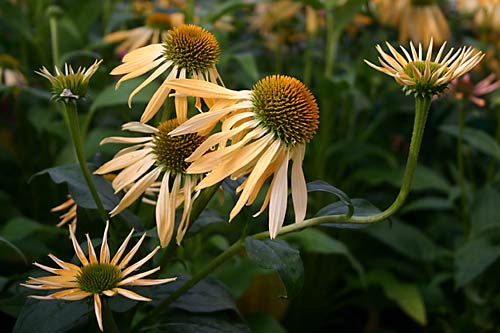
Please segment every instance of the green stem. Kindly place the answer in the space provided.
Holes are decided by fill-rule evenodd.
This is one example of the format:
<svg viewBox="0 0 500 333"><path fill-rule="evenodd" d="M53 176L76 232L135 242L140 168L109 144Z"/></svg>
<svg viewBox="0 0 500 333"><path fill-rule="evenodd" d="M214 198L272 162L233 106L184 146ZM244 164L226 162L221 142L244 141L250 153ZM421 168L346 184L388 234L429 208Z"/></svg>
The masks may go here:
<svg viewBox="0 0 500 333"><path fill-rule="evenodd" d="M465 183L464 161L463 148L463 138L465 119L465 113L463 103L460 103L458 109L458 126L457 145L456 149L457 155L458 175L459 189L460 187L461 205L462 219L464 226L464 231L467 236L470 228L469 222L468 205L468 201Z"/></svg>
<svg viewBox="0 0 500 333"><path fill-rule="evenodd" d="M314 36L308 35L307 40L307 47L304 54L304 64L303 81L306 86L310 86L311 84L312 73L313 61L313 50L312 52L314 45Z"/></svg>
<svg viewBox="0 0 500 333"><path fill-rule="evenodd" d="M340 36L340 31L336 28L333 16L332 10L327 10L326 16L327 26L327 31L325 51L326 52L325 57L326 64L325 65L325 73L326 77L331 77L333 73L333 70L337 51L338 43Z"/></svg>
<svg viewBox="0 0 500 333"><path fill-rule="evenodd" d="M91 177L91 175L86 162L85 157L81 135L79 127L77 110L76 101L71 101L67 103L64 103L65 109L65 114L67 118L68 125L72 138L75 152L83 174L88 187L96 204L96 206L103 220L104 221L108 220L108 215L105 210Z"/></svg>
<svg viewBox="0 0 500 333"><path fill-rule="evenodd" d="M415 118L409 154L402 184L399 194L391 206L384 211L374 215L368 216L361 216L335 215L312 218L299 223L288 225L282 228L279 234L280 236L295 231L325 223L340 222L349 223L368 224L382 221L388 218L397 212L402 206L410 191L413 176L417 163L427 117L431 101L431 97L416 97L416 107ZM182 286L173 293L159 305L146 317L137 323L136 328L140 327L145 321L157 317L162 311L195 285L206 276L212 272L219 266L243 249L245 233L241 238L204 267ZM256 240L269 238L269 230L250 236Z"/></svg>
<svg viewBox="0 0 500 333"><path fill-rule="evenodd" d="M195 5L194 0L188 0L187 3L185 15L185 19L186 23L194 23L195 11Z"/></svg>
<svg viewBox="0 0 500 333"><path fill-rule="evenodd" d="M51 46L53 65L55 66L59 66L59 45L58 41L57 22L57 13L55 8L52 13L49 13L50 17L49 19L49 23L51 39Z"/></svg>

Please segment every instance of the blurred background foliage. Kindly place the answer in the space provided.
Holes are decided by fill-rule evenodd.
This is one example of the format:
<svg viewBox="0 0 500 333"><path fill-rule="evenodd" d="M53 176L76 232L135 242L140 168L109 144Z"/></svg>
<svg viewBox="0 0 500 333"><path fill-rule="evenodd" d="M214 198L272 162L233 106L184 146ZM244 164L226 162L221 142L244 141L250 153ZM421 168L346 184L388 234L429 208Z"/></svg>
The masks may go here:
<svg viewBox="0 0 500 333"><path fill-rule="evenodd" d="M49 168L75 163L60 107L51 102L46 82L34 72L43 66L53 68L51 33L58 35L59 65L67 61L75 67L90 65L95 58L104 60L90 84L88 98L79 104L88 161L98 166L111 158L118 148L114 145L98 146L102 138L120 133L121 124L137 119L157 86L153 83L136 96L130 110L126 98L137 83L127 82L115 92L116 78L109 76L110 70L120 63L121 53L103 37L112 32L143 26L150 13L181 14L185 22L199 24L216 35L223 53L217 68L227 88L248 89L262 76L279 73L295 76L310 86L320 106L320 130L307 149L304 167L307 181L322 180L340 188L352 198L364 198L383 210L397 195L408 150L413 118L413 97L404 95L394 81L368 67L362 60L376 61L375 45L386 42L405 45L410 40L427 44L431 35L438 44L447 39L449 46L473 45L487 54L481 65L432 103L414 185L406 205L393 219L365 228L339 228L324 226L287 235L281 238L301 253L304 283L295 297L283 298L284 286L274 269L263 269L245 252L231 259L181 301L173 304L161 323L145 331L202 332L500 332L500 294L497 279L500 268L500 94L496 91L481 91L476 84L489 75L499 76L500 5L493 1L342 0L276 1L263 0L145 1L91 0L4 0L0 4L0 175L0 317L5 328L25 331L37 328L33 322L47 320L60 302L45 302L46 317L25 319L35 301L25 299L28 292L18 285L34 272L30 262L44 262L49 252L68 259L70 244L66 229L57 228L58 214L49 210L67 199L68 180L57 182L49 171L33 176ZM267 230L265 217L250 218L258 202L228 224L227 217L234 200L235 183L225 182L188 234L181 247L168 246L157 259L166 275L190 275L238 239L247 218L252 232ZM88 331L96 328L86 306L68 304L66 319L56 327L48 326L47 331ZM337 199L325 192L310 192L308 217L327 213ZM101 235L95 211L80 205L77 216L83 232ZM139 215L147 231L155 224L152 210L137 203L129 213ZM121 300L114 308L125 319L132 306ZM463 173L459 171L457 147L457 137L462 136ZM464 115L464 133L459 132L459 112ZM176 285L170 285L162 292L170 294ZM124 233L130 227L122 220ZM151 231L151 243L157 241Z"/></svg>

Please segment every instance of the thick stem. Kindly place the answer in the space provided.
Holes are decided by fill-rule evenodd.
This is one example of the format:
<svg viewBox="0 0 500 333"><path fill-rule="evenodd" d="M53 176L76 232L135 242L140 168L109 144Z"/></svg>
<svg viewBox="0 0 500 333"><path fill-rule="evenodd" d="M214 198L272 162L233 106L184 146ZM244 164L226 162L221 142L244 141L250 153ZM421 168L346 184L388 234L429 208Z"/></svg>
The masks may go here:
<svg viewBox="0 0 500 333"><path fill-rule="evenodd" d="M416 97L416 107L415 118L409 154L401 188L399 193L392 205L383 212L369 216L358 216L336 215L313 218L304 221L304 222L287 225L281 229L279 236L313 226L326 223L338 222L368 224L378 222L386 219L393 215L401 208L409 193L414 172L416 167L423 136L426 121L432 98ZM181 287L173 293L158 306L146 317L137 324L135 328L138 328L147 320L155 318L167 307L195 285L219 266L243 249L245 234L239 240L210 262ZM269 238L269 230L250 236L255 239L262 239Z"/></svg>
<svg viewBox="0 0 500 333"><path fill-rule="evenodd" d="M464 231L467 236L469 233L470 225L469 220L468 205L468 201L465 183L464 161L463 150L463 137L465 122L465 113L463 103L460 103L458 109L458 126L457 145L456 149L457 153L458 177L459 186L460 190L461 202L461 207L462 219L464 226Z"/></svg>
<svg viewBox="0 0 500 333"><path fill-rule="evenodd" d="M91 175L86 162L83 147L83 143L81 137L78 120L78 115L77 110L76 101L71 101L65 104L65 113L67 117L68 122L68 126L72 137L74 149L83 174L88 187L95 202L100 215L104 222L108 219L108 215L105 210L91 177Z"/></svg>

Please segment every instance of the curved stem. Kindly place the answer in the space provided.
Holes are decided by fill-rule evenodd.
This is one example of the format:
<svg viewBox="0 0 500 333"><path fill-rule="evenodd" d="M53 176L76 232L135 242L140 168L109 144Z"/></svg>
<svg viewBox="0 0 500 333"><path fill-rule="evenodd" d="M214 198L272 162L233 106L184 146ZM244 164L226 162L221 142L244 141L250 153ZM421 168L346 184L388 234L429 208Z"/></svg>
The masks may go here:
<svg viewBox="0 0 500 333"><path fill-rule="evenodd" d="M409 193L414 172L416 167L421 145L426 121L431 101L431 97L417 97L415 118L409 154L401 188L399 193L392 205L382 212L369 216L361 216L335 215L312 218L299 223L288 225L282 228L278 236L320 224L336 222L369 224L382 221L393 215L401 208ZM153 310L148 316L139 321L135 327L137 329L147 320L157 317L162 311L214 270L219 266L243 249L245 233L241 238L222 253L206 265L182 286L173 293ZM250 236L255 239L262 239L269 238L269 230Z"/></svg>
<svg viewBox="0 0 500 333"><path fill-rule="evenodd" d="M81 137L78 120L78 115L77 110L76 101L71 101L67 103L64 103L65 109L65 114L67 118L68 124L69 129L72 137L74 149L81 169L88 187L95 202L98 210L104 222L108 219L108 215L105 210L91 177L91 175L86 162L83 147L83 143Z"/></svg>
<svg viewBox="0 0 500 333"><path fill-rule="evenodd" d="M457 149L458 179L460 191L461 201L461 208L462 218L464 226L464 232L468 236L470 227L469 222L468 205L468 201L465 183L464 161L463 150L463 138L465 119L465 114L463 104L461 101L458 108L458 122Z"/></svg>

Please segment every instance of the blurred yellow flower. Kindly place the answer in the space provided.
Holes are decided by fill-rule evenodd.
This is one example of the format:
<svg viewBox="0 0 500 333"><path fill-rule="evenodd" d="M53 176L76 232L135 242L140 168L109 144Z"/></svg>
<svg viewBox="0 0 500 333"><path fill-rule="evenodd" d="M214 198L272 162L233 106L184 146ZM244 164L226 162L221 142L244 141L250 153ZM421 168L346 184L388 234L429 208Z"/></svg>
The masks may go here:
<svg viewBox="0 0 500 333"><path fill-rule="evenodd" d="M30 277L27 282L21 285L28 288L40 290L49 290L64 289L46 296L30 295L31 298L43 300L52 300L57 299L69 301L77 301L93 296L94 304L94 309L99 328L103 331L101 296L105 295L110 297L119 294L130 299L140 301L150 301L152 300L122 287L125 286L146 286L166 283L176 280L176 278L158 279L145 279L143 278L158 271L160 266L148 271L129 276L153 257L160 247L159 246L142 259L130 266L127 266L140 247L145 237L145 233L125 257L122 257L134 230L131 231L111 260L107 239L109 223L106 223L100 252L99 261L96 254L89 235L86 234L88 246L88 258L86 257L75 236L73 229L69 228L71 238L75 252L82 266L63 261L51 254L48 255L60 268L53 268L35 262L34 265L55 275L39 277Z"/></svg>
<svg viewBox="0 0 500 333"><path fill-rule="evenodd" d="M19 70L19 62L13 57L9 55L5 54L0 54L0 85L11 86L21 86L26 84L26 80L23 74Z"/></svg>
<svg viewBox="0 0 500 333"><path fill-rule="evenodd" d="M484 53L471 47L462 47L454 52L453 48L449 50L447 54L443 56L446 43L442 45L433 61L431 59L433 48L433 41L431 39L427 53L424 58L422 44L418 44L418 52L415 48L412 42L410 42L411 55L405 48L401 47L404 56L395 49L387 42L386 43L392 56L386 53L379 44L376 48L380 55L379 61L382 66L377 66L366 60L364 61L371 67L393 77L403 88L407 93L413 93L417 95L430 97L443 91L452 80L461 76L469 71L479 63L484 58Z"/></svg>
<svg viewBox="0 0 500 333"><path fill-rule="evenodd" d="M128 102L130 107L133 98L138 92L162 74L169 71L165 80L152 97L141 117L140 121L144 123L150 120L158 111L165 101L171 90L166 84L169 80L180 78L189 78L223 84L216 67L220 54L220 47L213 34L196 25L180 25L167 32L162 43L149 45L132 51L123 57L124 63L112 70L111 75L125 75L117 82L116 89L120 86L121 82L140 76L156 68L154 72L130 94ZM177 117L179 124L187 120L187 96L175 96L175 105ZM201 103L197 101L197 107Z"/></svg>
<svg viewBox="0 0 500 333"><path fill-rule="evenodd" d="M127 143L135 145L126 148L117 153L114 158L95 171L96 174L105 174L117 170L121 170L111 184L116 192L126 189L126 193L118 205L110 213L113 217L129 206L143 194L154 193L159 186L158 196L156 200L156 219L158 236L162 247L170 242L174 229L176 207L184 204L181 220L177 230L176 243L180 244L188 227L192 205L198 194L193 192L203 175L189 175L184 172L189 165L185 160L203 141L204 137L194 134L172 137L167 134L178 126L177 120L173 119L162 123L157 128L137 122L133 122L123 125L123 129L149 134L145 137L110 137L103 140L100 144L111 143ZM148 203L154 203L154 199L148 198ZM156 183L157 179L162 179L160 184Z"/></svg>
<svg viewBox="0 0 500 333"><path fill-rule="evenodd" d="M128 30L122 30L114 32L104 36L104 40L110 43L121 42L116 48L116 53L121 54L126 53L149 44L159 43L161 39L162 34L173 27L178 26L184 23L184 15L181 13L173 13L169 14L156 12L157 13L151 13L146 20L145 26L143 26Z"/></svg>
<svg viewBox="0 0 500 333"><path fill-rule="evenodd" d="M307 205L307 194L305 178L302 169L306 143L310 141L317 131L319 122L319 111L315 98L303 83L292 77L280 75L273 75L260 80L256 83L251 91L234 91L210 83L191 80L173 80L166 84L180 94L216 99L209 111L195 116L170 133L174 136L200 132L205 133L211 130L221 120L221 131L210 136L186 161L193 163L187 169L187 173L209 173L195 188L200 189L214 185L229 176L234 179L248 176L236 191L242 193L230 214L230 221L238 214L245 204L252 205L267 179L272 176L272 181L260 210L256 215L261 214L269 204L269 229L271 238L276 238L284 222L287 207L288 185L288 164L292 159L291 182L292 197L295 214L295 222L304 221Z"/></svg>
<svg viewBox="0 0 500 333"><path fill-rule="evenodd" d="M450 29L446 18L435 0L372 0L378 18L384 24L397 27L399 30L399 38L400 42L405 42L410 40L416 43L420 43L428 44L432 37L437 47L450 37Z"/></svg>

